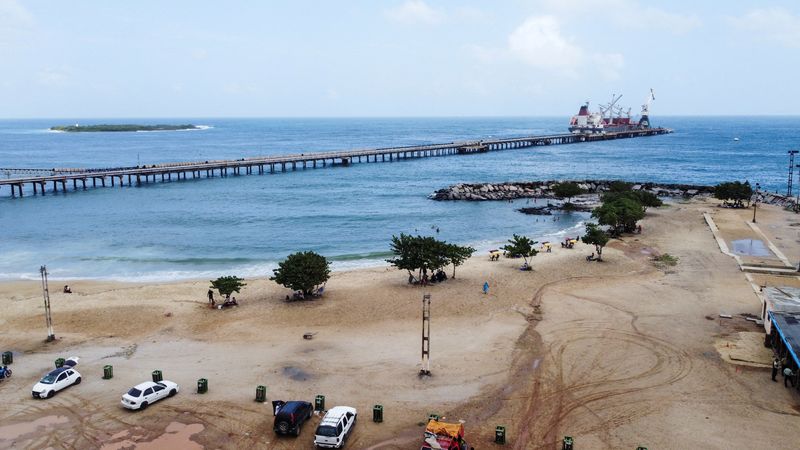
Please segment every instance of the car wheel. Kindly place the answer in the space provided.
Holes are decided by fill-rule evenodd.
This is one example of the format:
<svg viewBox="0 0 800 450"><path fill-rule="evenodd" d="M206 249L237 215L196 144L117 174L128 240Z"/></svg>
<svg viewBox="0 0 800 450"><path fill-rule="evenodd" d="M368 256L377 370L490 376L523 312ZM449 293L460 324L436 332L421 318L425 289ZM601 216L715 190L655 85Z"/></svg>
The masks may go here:
<svg viewBox="0 0 800 450"><path fill-rule="evenodd" d="M80 384L82 380L81 377L78 377L73 384L76 385Z"/></svg>
<svg viewBox="0 0 800 450"><path fill-rule="evenodd" d="M290 431L290 427L288 423L289 422L283 421L278 424L278 431L283 434L286 434Z"/></svg>
<svg viewBox="0 0 800 450"><path fill-rule="evenodd" d="M55 391L53 390L52 390L48 392L46 397L48 398L52 398L55 395Z"/></svg>
<svg viewBox="0 0 800 450"><path fill-rule="evenodd" d="M169 397L174 397L172 396L176 395L177 391L175 389L171 389L169 393Z"/></svg>
<svg viewBox="0 0 800 450"><path fill-rule="evenodd" d="M141 410L145 410L147 408L148 404L148 401L147 403L146 401L141 404L139 409Z"/></svg>
<svg viewBox="0 0 800 450"><path fill-rule="evenodd" d="M301 428L299 424L295 427L293 434L296 438L297 437L300 435Z"/></svg>

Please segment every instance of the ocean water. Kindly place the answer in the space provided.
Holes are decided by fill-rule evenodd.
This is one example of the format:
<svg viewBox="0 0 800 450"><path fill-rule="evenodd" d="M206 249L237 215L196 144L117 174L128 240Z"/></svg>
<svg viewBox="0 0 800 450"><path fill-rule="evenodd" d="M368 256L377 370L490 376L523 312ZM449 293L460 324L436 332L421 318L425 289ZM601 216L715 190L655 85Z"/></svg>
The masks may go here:
<svg viewBox="0 0 800 450"><path fill-rule="evenodd" d="M764 188L785 192L789 149L799 148L796 117L658 117L653 124L675 128L675 134L625 140L542 147L459 156L301 170L293 172L159 183L139 187L103 188L33 197L11 198L7 187L0 190L0 279L37 279L39 266L46 263L53 279L90 278L136 281L161 281L235 274L249 277L270 275L277 262L293 251L314 250L332 259L337 269L379 264L387 255L391 236L401 232L426 234L485 250L498 245L515 232L550 241L580 233L587 214L563 214L557 219L523 215L515 210L533 201L497 202L435 202L426 198L431 192L454 183L593 178L708 184L737 179L760 183ZM279 119L160 119L0 120L0 168L107 167L347 149L447 142L471 139L565 132L567 118L512 118ZM78 123L191 123L209 126L205 130L138 133L48 133L50 125Z"/></svg>

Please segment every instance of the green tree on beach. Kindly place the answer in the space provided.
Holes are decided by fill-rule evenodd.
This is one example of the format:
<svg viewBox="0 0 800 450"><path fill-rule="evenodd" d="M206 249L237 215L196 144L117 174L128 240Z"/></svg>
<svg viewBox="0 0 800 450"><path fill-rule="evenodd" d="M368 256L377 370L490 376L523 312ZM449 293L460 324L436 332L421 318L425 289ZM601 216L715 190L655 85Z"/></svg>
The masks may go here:
<svg viewBox="0 0 800 450"><path fill-rule="evenodd" d="M455 268L467 260L476 251L472 247L456 245L441 241L429 236L414 236L401 233L400 236L392 236L391 250L395 257L385 260L400 270L406 270L409 274L409 281L422 280L423 274L429 271L433 272L444 268L448 265L453 264L453 276L455 276Z"/></svg>
<svg viewBox="0 0 800 450"><path fill-rule="evenodd" d="M525 262L525 267L530 267L529 265L528 258L534 256L539 253L533 246L538 243L538 241L534 241L527 237L513 234L513 237L507 242L510 242L501 248L507 252L510 257L522 257Z"/></svg>
<svg viewBox="0 0 800 450"><path fill-rule="evenodd" d="M240 291L246 284L243 279L236 276L224 276L210 281L211 284L210 288L218 291L221 296L228 296L235 292L235 293L239 293Z"/></svg>
<svg viewBox="0 0 800 450"><path fill-rule="evenodd" d="M461 265L473 255L476 249L469 246L461 246L453 244L447 244L448 246L447 252L450 259L450 261L453 266L453 271L452 278L455 278L455 271L457 266Z"/></svg>
<svg viewBox="0 0 800 450"><path fill-rule="evenodd" d="M583 193L583 189L575 182L562 182L554 185L552 189L553 193L557 198L562 199L567 198L567 201L564 206L571 205L571 198L575 196L579 195Z"/></svg>
<svg viewBox="0 0 800 450"><path fill-rule="evenodd" d="M590 245L594 245L597 255L596 261L602 261L602 252L604 247L610 239L610 235L596 223L586 223L586 234L581 237L581 241Z"/></svg>
<svg viewBox="0 0 800 450"><path fill-rule="evenodd" d="M633 185L632 183L618 180L614 181L611 181L608 185L609 192L616 193L631 191Z"/></svg>
<svg viewBox="0 0 800 450"><path fill-rule="evenodd" d="M643 190L638 190L636 191L630 190L628 191L608 192L602 195L602 201L613 201L620 198L627 198L636 201L645 208L652 207L659 207L663 205L663 201L651 192Z"/></svg>
<svg viewBox="0 0 800 450"><path fill-rule="evenodd" d="M752 187L748 181L743 182L736 181L734 182L724 182L717 185L714 190L714 197L724 201L727 206L728 201L732 201L735 208L744 208L744 201L747 201L749 207L749 202L753 194Z"/></svg>
<svg viewBox="0 0 800 450"><path fill-rule="evenodd" d="M600 207L594 209L591 215L598 220L598 224L610 226L611 236L617 237L624 232L633 232L636 230L637 222L645 217L645 208L637 200L623 196L604 201Z"/></svg>
<svg viewBox="0 0 800 450"><path fill-rule="evenodd" d="M290 255L283 261L279 263L279 267L273 270L274 275L269 279L295 291L301 291L304 297L313 295L330 277L330 264L325 257L312 251L298 252Z"/></svg>

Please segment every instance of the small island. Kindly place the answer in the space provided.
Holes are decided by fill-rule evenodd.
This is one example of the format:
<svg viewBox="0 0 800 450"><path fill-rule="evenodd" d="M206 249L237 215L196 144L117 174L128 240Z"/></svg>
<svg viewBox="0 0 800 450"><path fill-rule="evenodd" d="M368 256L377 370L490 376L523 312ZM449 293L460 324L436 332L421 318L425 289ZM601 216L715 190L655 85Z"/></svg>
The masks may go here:
<svg viewBox="0 0 800 450"><path fill-rule="evenodd" d="M51 131L68 132L127 132L150 131L167 131L198 130L203 128L192 124L170 125L166 124L150 125L124 124L109 124L87 125L80 125L76 124L65 126L54 126L50 128Z"/></svg>

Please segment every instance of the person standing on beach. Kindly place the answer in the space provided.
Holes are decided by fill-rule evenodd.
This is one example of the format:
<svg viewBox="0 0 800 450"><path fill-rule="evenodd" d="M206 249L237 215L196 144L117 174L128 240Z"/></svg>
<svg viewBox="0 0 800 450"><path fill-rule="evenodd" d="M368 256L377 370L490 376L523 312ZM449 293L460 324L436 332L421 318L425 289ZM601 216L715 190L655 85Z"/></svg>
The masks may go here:
<svg viewBox="0 0 800 450"><path fill-rule="evenodd" d="M210 306L214 308L215 304L213 292L210 288L207 293L207 295L209 302Z"/></svg>
<svg viewBox="0 0 800 450"><path fill-rule="evenodd" d="M784 381L784 386L787 387L789 385L786 383L791 381L792 386L794 386L794 381L792 378L794 374L791 368L787 366L788 367L785 367L783 371Z"/></svg>
<svg viewBox="0 0 800 450"><path fill-rule="evenodd" d="M488 295L489 285L488 281L486 281L483 286L483 292L486 296L487 293Z"/></svg>
<svg viewBox="0 0 800 450"><path fill-rule="evenodd" d="M773 382L777 382L776 377L778 373L780 366L780 361L776 356L773 360L772 369L772 377L771 377Z"/></svg>

